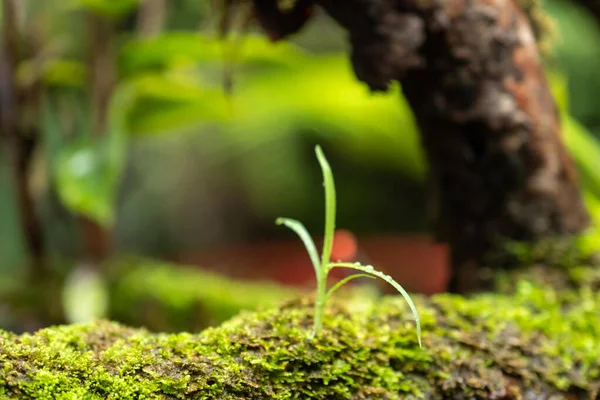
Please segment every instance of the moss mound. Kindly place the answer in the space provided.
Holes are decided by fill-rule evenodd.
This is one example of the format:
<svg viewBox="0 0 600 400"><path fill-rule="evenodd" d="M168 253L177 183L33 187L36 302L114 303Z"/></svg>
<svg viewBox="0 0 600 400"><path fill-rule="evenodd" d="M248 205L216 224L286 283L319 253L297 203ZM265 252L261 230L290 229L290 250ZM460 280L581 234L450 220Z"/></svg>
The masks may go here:
<svg viewBox="0 0 600 400"><path fill-rule="evenodd" d="M108 322L48 328L33 335L0 334L0 398L5 399L296 399L394 399L417 398L519 399L528 398L599 398L600 378L600 275L597 270L582 268L573 270L566 279L540 277L540 281L517 279L510 294L487 294L466 298L449 295L415 299L422 317L424 349L418 348L414 324L403 300L394 296L375 300L334 303L329 306L323 335L313 342L305 339L313 320L311 304L308 299L292 301L278 308L256 313L245 313L216 328L209 328L199 334L154 334Z"/></svg>

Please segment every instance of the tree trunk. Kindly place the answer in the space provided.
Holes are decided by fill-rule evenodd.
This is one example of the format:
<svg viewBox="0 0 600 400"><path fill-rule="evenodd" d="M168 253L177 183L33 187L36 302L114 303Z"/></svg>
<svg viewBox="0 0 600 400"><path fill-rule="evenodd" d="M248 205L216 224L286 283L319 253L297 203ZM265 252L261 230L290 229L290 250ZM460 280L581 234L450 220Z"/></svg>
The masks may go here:
<svg viewBox="0 0 600 400"><path fill-rule="evenodd" d="M496 250L503 239L533 241L550 236L575 234L587 227L588 217L581 198L576 170L561 141L559 116L544 73L530 22L516 2L510 0L436 1L400 0L319 0L319 4L347 30L352 47L352 61L357 77L375 91L386 90L393 81L399 81L418 122L430 170L430 179L435 191L435 231L438 239L450 245L453 269L452 290L465 292L480 288L479 275L488 255ZM272 7L272 0L254 0L258 11L269 15L261 21L268 31L274 29ZM296 29L279 28L285 35ZM281 22L293 14L282 14Z"/></svg>

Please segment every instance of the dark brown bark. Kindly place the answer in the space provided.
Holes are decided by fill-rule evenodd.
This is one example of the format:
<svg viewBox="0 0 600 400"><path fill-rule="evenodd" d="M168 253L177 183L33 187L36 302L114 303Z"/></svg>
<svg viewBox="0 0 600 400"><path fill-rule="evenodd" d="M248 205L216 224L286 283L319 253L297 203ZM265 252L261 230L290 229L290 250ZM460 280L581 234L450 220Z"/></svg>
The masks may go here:
<svg viewBox="0 0 600 400"><path fill-rule="evenodd" d="M277 1L269 0L255 0L254 5L257 19L260 23L268 35L272 40L277 40L294 33L301 29L305 23L313 15L313 0L298 0L290 10L283 12L278 7Z"/></svg>
<svg viewBox="0 0 600 400"><path fill-rule="evenodd" d="M561 141L559 117L542 68L535 39L529 21L516 2L510 0L434 1L408 0L319 0L319 4L347 30L352 47L352 61L357 77L375 91L386 90L393 81L399 81L416 117L429 164L431 181L436 192L435 231L439 240L450 244L454 271L452 290L463 292L479 288L479 273L488 255L495 250L503 238L531 241L550 236L576 234L588 225L588 216L581 199L576 171ZM254 0L263 9L273 1Z"/></svg>

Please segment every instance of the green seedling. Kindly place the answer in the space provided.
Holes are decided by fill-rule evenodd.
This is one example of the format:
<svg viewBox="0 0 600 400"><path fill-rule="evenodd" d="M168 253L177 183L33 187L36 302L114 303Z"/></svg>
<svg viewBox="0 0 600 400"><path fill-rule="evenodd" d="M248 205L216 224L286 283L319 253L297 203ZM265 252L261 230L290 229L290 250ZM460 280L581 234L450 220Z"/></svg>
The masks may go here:
<svg viewBox="0 0 600 400"><path fill-rule="evenodd" d="M319 334L322 328L324 311L327 301L336 290L351 280L360 277L381 278L398 290L407 302L413 314L416 324L419 346L422 347L420 321L418 313L412 300L404 288L389 276L375 269L370 265L364 265L357 263L331 262L330 258L331 254L335 227L336 205L336 195L332 171L319 145L317 145L315 151L322 170L324 182L326 207L325 212L325 233L321 259L319 256L314 241L302 223L296 220L287 218L277 218L276 224L286 226L292 230L300 237L306 248L314 268L317 280L317 291L315 304L314 323L310 336L312 338ZM327 274L334 268L345 268L352 269L362 272L347 277L336 284L327 291Z"/></svg>

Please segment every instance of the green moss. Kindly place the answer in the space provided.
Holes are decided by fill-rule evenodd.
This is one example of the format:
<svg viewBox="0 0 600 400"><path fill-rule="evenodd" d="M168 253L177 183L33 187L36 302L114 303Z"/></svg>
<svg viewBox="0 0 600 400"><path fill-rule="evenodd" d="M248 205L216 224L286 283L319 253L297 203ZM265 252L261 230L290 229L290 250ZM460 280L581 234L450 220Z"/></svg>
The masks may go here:
<svg viewBox="0 0 600 400"><path fill-rule="evenodd" d="M31 335L0 334L0 398L85 399L291 399L501 398L506 399L563 397L568 390L574 398L597 398L600 385L600 294L584 279L576 280L566 276L560 291L543 282L519 280L512 294L486 294L468 298L446 295L415 299L422 317L424 350L418 348L411 315L401 297L390 297L376 301L333 303L328 308L322 335L312 342L306 339L312 325L312 304L308 299L291 301L281 307L255 313L247 312L217 327L207 329L199 334L153 334L107 322L50 328ZM596 270L581 268L576 277L596 276Z"/></svg>

